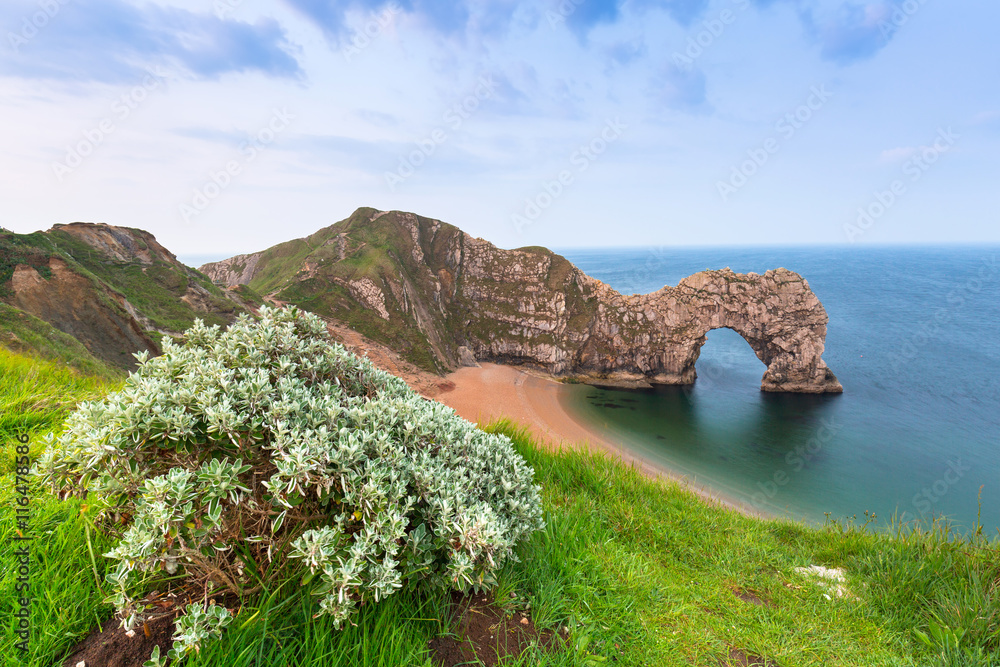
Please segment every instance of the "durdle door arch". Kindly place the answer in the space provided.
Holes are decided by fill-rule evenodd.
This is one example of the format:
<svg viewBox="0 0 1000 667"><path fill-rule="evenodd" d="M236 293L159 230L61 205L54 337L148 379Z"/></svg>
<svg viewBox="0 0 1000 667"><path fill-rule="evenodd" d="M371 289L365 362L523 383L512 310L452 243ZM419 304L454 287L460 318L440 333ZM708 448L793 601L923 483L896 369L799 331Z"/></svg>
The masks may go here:
<svg viewBox="0 0 1000 667"><path fill-rule="evenodd" d="M740 334L767 368L760 384L763 392L840 393L844 389L822 358L825 347L827 313L802 276L782 268L762 274L739 274L726 270L700 272L681 281L676 287L665 287L657 292L638 296L623 296L602 284L593 287L600 304L576 353L566 355L568 361L554 371L596 384L631 386L693 384L696 379L695 365L709 330L728 328Z"/></svg>
<svg viewBox="0 0 1000 667"><path fill-rule="evenodd" d="M566 375L588 383L631 387L695 383L695 365L709 330L729 328L741 335L766 367L760 388L767 392L840 393L844 389L822 358L825 347L827 313L802 276L782 268L762 274L737 274L728 269L701 272L649 295L623 296L602 283L584 275L581 282L597 305L589 323L576 332L572 324L581 318L566 305L556 322L545 322L544 334L551 338L553 332L562 332L560 344L519 344L504 336L476 342L476 355L482 359L510 359L512 343L517 349L517 357L560 375ZM522 326L518 333L529 341L533 339ZM538 323L538 309L534 309L533 322Z"/></svg>

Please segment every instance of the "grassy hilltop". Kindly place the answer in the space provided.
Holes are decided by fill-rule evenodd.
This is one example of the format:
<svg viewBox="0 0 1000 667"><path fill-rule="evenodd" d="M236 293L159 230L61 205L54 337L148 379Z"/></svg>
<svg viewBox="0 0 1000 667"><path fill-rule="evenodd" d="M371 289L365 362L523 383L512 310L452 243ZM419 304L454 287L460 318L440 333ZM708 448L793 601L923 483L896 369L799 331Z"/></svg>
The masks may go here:
<svg viewBox="0 0 1000 667"><path fill-rule="evenodd" d="M515 426L501 421L487 428L511 436L520 454L534 467L543 495L547 528L519 548L520 563L505 568L495 595L506 614L528 614L540 629L557 629L564 640L549 650L531 648L507 665L757 665L984 666L1000 664L1000 547L979 535L957 540L941 523L928 532L904 527L893 534L875 533L853 522L834 522L820 529L781 520L760 520L707 504L677 484L653 480L603 456L574 451L552 452L541 447ZM119 380L86 375L62 365L0 349L0 496L0 537L7 546L16 531L14 496L26 490L31 499L33 628L30 657L21 663L9 622L0 627L0 652L6 664L55 665L72 645L110 612L101 597L109 540L92 524L86 500L60 501L32 482L31 489L15 489L14 436L27 433L33 459L42 451L44 434L57 430L74 403L115 390ZM313 621L309 595L295 580L282 583L246 601L224 637L187 662L191 665L433 665L427 641L452 632L444 596L405 591L361 610L354 626L335 632L326 618ZM812 565L844 568L848 594L840 598L795 569ZM13 610L15 561L11 548L0 552L0 608Z"/></svg>
<svg viewBox="0 0 1000 667"><path fill-rule="evenodd" d="M178 262L176 257L143 230L99 224L74 223L31 234L0 233L0 343L11 349L27 351L90 372L124 372L134 367L133 351L146 350L157 355L162 336L178 335L200 318L210 324L228 324L247 304L237 293L221 290L199 272Z"/></svg>
<svg viewBox="0 0 1000 667"><path fill-rule="evenodd" d="M408 285L414 300L433 291L427 283L426 267L413 259L414 243L393 215L372 219L378 212L374 209L362 208L343 221L322 229L307 237L284 242L260 252L206 265L200 268L219 284L244 285L255 293L268 296L276 301L294 304L317 314L343 322L351 328L401 353L407 360L430 372L446 371L456 353L449 344L444 350L437 332L448 325L441 313L428 314L423 327L417 323L418 314L408 307L402 285ZM384 318L361 301L350 286L367 280L381 288L386 297ZM462 232L451 225L444 225L437 243L450 244Z"/></svg>
<svg viewBox="0 0 1000 667"><path fill-rule="evenodd" d="M512 284L511 265L524 272L517 279L536 281L547 292L564 294L570 310L581 313L573 325L582 327L597 307L571 278L576 270L568 260L546 248L528 247L511 251L501 250L480 239L473 238L454 225L405 212L360 208L348 218L300 239L290 240L262 251L204 265L199 269L220 285L249 287L252 291L338 321L397 352L422 369L435 373L452 369L460 364L459 348L478 340L500 338L522 344L549 344L557 341L552 333L507 326L507 322L525 318L513 302L525 295L524 287ZM466 296L470 294L496 293L488 308Z"/></svg>

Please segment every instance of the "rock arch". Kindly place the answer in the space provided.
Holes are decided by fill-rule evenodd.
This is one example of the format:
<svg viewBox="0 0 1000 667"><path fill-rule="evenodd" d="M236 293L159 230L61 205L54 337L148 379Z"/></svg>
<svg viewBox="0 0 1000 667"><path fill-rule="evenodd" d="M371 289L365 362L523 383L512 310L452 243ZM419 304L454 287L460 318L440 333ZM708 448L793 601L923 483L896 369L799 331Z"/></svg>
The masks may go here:
<svg viewBox="0 0 1000 667"><path fill-rule="evenodd" d="M598 315L575 370L591 377L591 381L607 381L613 384L690 384L696 380L695 365L709 330L731 328L744 338L756 355L767 367L761 382L761 390L774 392L837 393L844 389L823 360L828 317L822 305L801 276L783 268L762 274L737 274L728 269L701 272L652 294L630 297L607 295L608 305ZM597 350L618 350L618 354L596 354Z"/></svg>

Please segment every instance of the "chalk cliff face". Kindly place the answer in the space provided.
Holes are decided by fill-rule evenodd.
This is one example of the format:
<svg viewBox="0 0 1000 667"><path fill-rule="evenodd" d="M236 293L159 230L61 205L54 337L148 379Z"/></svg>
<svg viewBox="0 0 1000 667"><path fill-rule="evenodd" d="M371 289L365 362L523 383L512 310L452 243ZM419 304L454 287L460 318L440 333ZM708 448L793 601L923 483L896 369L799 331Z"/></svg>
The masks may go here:
<svg viewBox="0 0 1000 667"><path fill-rule="evenodd" d="M579 270L564 258L543 248L500 249L447 224L406 213L360 209L349 219L302 239L200 268L220 285L245 284L275 300L293 303L341 321L405 353L418 365L440 371L477 360L531 365L554 374L597 384L641 387L656 384L690 384L696 379L695 365L708 330L730 327L742 335L767 367L760 387L767 392L842 392L841 385L822 360L828 316L803 277L781 268L761 275L736 273L726 270L702 272L652 294L625 296Z"/></svg>

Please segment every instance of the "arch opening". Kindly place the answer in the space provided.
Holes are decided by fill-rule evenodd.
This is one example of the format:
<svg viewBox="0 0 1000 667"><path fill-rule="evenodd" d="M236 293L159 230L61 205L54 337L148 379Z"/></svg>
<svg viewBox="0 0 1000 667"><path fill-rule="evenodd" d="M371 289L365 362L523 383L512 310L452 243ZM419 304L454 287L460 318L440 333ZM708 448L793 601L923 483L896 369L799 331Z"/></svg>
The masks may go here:
<svg viewBox="0 0 1000 667"><path fill-rule="evenodd" d="M702 386L719 384L756 387L760 382L761 375L767 370L767 366L749 341L740 333L729 327L719 327L706 332L703 341L696 351L695 371L697 384Z"/></svg>

